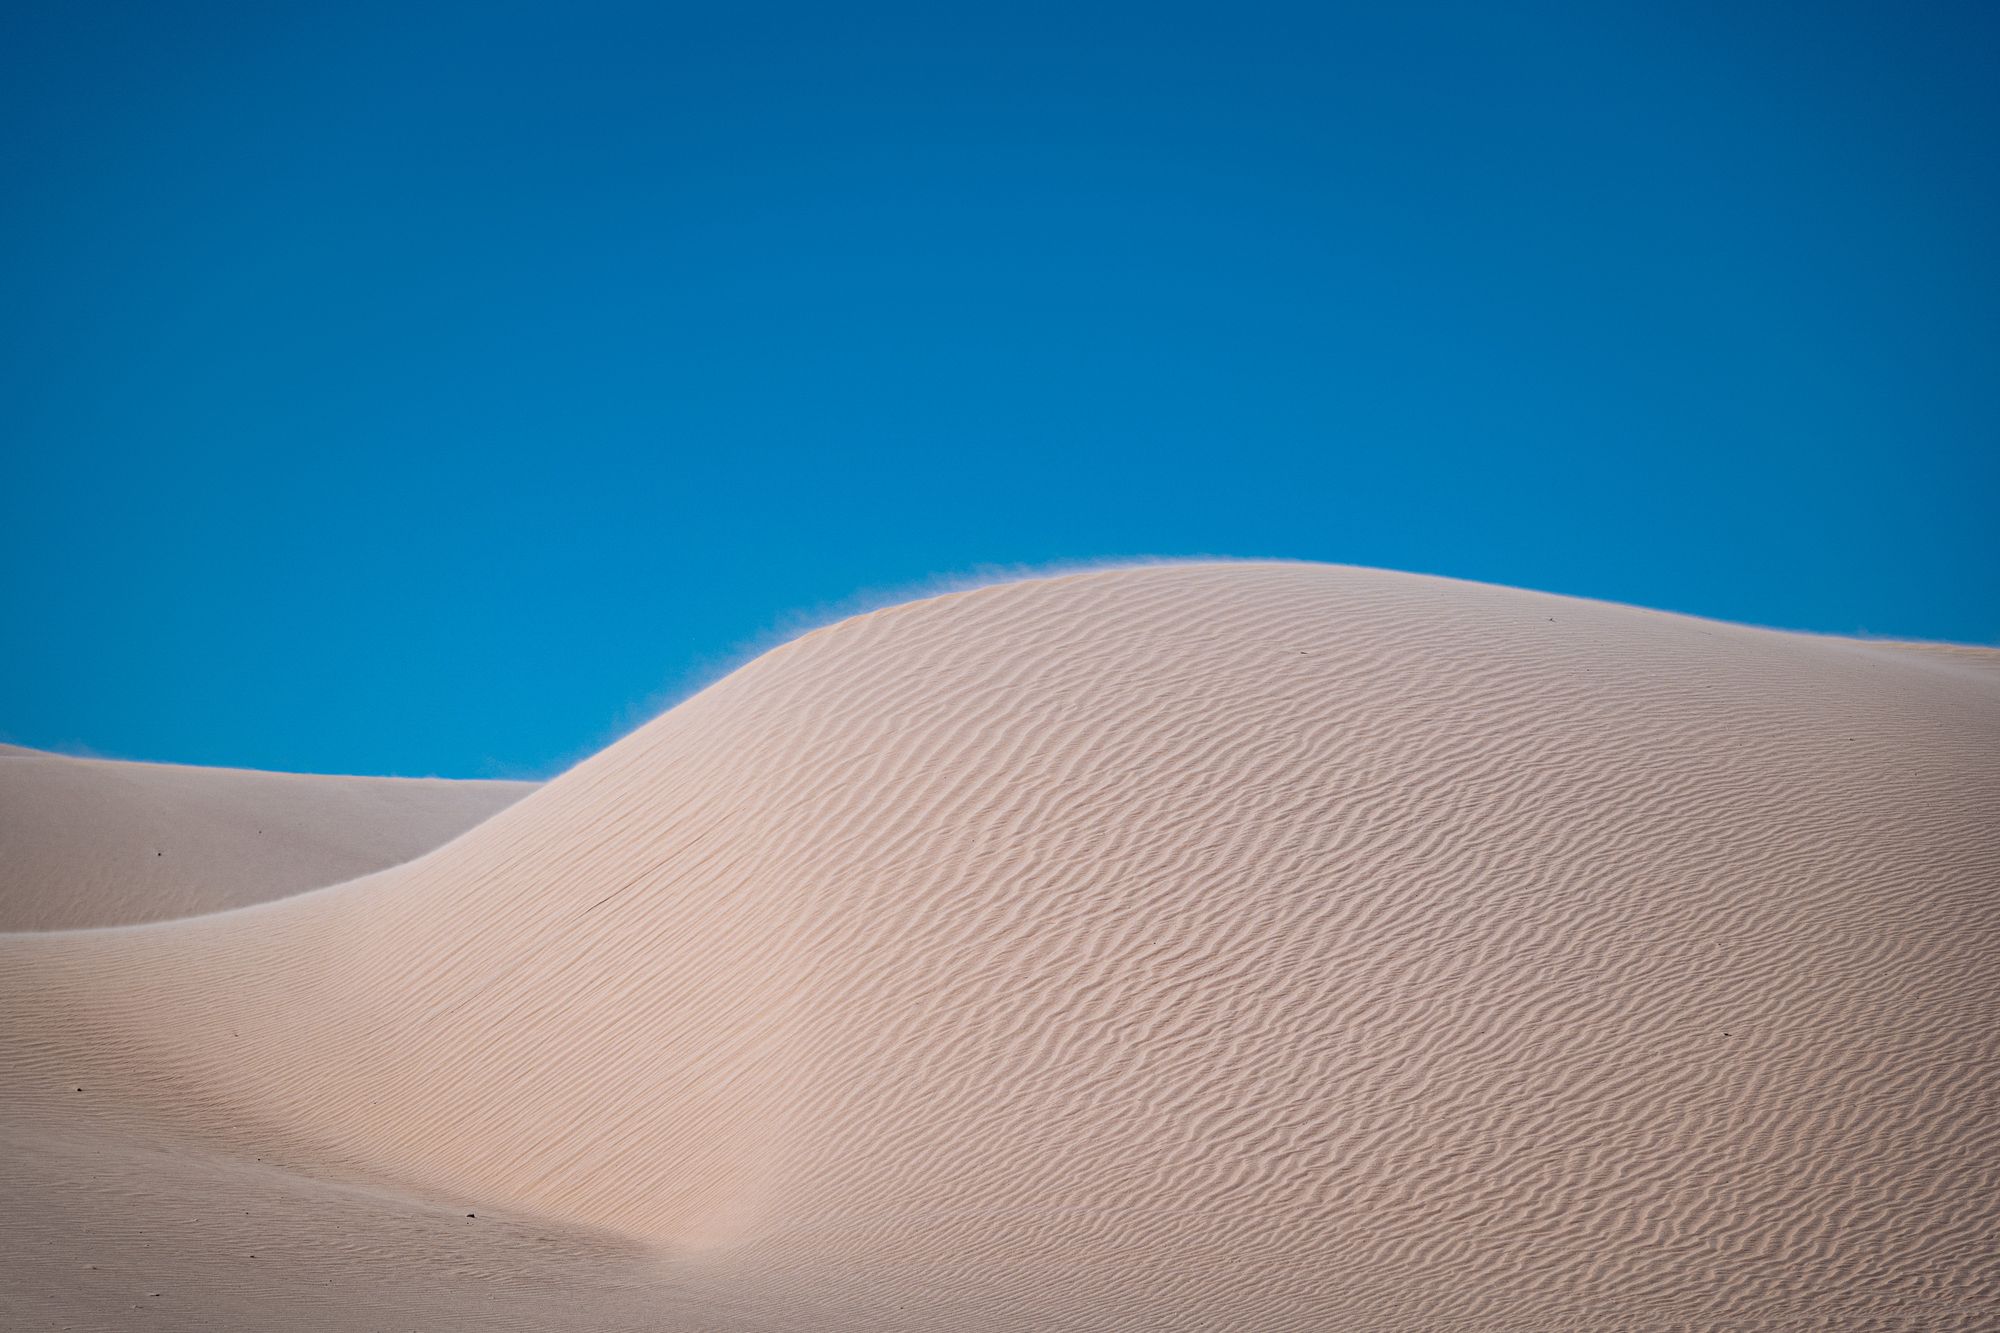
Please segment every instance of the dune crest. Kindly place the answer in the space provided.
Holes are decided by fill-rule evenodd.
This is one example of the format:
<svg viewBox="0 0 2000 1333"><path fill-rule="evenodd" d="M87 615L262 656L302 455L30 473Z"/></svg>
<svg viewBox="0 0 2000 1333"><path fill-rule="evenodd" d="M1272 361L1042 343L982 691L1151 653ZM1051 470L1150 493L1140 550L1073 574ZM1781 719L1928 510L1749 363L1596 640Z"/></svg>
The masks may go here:
<svg viewBox="0 0 2000 1333"><path fill-rule="evenodd" d="M1219 565L1101 571L964 592L855 617L772 651L432 854L333 889L180 923L0 939L7 1117L23 1143L58 1121L225 1157L278 1156L300 1174L481 1203L635 1238L664 1266L641 1317L737 1329L1430 1329L1980 1325L1995 1314L2000 1026L2000 677L1953 654L1779 633L1446 580L1310 565Z"/></svg>

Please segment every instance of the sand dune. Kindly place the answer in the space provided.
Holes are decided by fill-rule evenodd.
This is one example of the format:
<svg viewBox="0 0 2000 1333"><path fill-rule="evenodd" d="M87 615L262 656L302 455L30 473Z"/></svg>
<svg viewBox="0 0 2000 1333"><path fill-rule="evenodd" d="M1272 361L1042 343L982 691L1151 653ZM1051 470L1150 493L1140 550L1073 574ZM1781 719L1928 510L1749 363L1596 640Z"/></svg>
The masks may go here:
<svg viewBox="0 0 2000 1333"><path fill-rule="evenodd" d="M320 776L74 758L0 745L0 930L40 930L138 923L229 909L336 883L394 865L431 850L533 790L533 783Z"/></svg>
<svg viewBox="0 0 2000 1333"><path fill-rule="evenodd" d="M2000 991L2000 680L1990 655L1807 637L1444 580L1329 567L1234 564L1107 571L988 588L869 613L776 649L426 857L335 887L181 922L0 938L0 1123L13 1169L0 1210L10 1261L0 1315L9 1326L887 1330L1982 1328L2000 1325Z"/></svg>

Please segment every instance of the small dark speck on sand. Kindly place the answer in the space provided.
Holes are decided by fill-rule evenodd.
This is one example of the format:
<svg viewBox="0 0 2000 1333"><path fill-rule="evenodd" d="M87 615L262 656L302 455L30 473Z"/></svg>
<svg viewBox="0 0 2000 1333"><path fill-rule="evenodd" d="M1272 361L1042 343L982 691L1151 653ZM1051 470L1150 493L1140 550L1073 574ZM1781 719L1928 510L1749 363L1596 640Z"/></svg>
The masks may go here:
<svg viewBox="0 0 2000 1333"><path fill-rule="evenodd" d="M468 1213L466 1216L469 1218L475 1218L476 1214L472 1213Z"/></svg>

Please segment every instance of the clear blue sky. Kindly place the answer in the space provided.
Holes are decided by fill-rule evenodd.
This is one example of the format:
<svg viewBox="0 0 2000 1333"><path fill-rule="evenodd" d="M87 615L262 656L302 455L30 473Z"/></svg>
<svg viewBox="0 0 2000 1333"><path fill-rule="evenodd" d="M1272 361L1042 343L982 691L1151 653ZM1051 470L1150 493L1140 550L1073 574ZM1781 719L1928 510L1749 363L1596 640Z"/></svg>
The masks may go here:
<svg viewBox="0 0 2000 1333"><path fill-rule="evenodd" d="M0 26L0 738L142 758L327 771L539 775L592 750L793 621L861 595L988 567L1182 553L1298 557L1422 570L1810 630L2000 642L2000 11L1981 4L1509 5L1026 5L10 4Z"/></svg>

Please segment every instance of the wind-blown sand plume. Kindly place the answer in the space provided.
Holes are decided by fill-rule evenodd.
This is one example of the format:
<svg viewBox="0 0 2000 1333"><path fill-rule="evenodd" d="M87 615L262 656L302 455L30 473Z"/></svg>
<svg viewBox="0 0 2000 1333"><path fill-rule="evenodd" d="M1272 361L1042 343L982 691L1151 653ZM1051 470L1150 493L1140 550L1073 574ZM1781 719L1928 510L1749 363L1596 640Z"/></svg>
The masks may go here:
<svg viewBox="0 0 2000 1333"><path fill-rule="evenodd" d="M443 843L534 789L533 783L320 776L76 758L0 745L0 930L38 930L128 924L224 910L341 882L412 858Z"/></svg>
<svg viewBox="0 0 2000 1333"><path fill-rule="evenodd" d="M2000 683L1981 658L1786 634L1442 580L1315 566L1223 565L1107 571L997 587L886 609L812 633L757 660L430 856L338 887L191 921L0 940L5 1116L13 1151L44 1164L0 1217L34 1216L47 1252L5 1314L85 1311L84 1255L167 1243L167 1204L129 1184L163 1156L188 1179L259 1169L204 1198L320 1197L370 1257L326 1281L391 1290L420 1327L469 1323L464 1291L548 1234L551 1275L481 1327L990 1330L1990 1327L2000 1318L2000 1073ZM209 1250L183 1274L193 1311L271 1309L322 1233L314 1217L259 1215L260 1244L294 1256L277 1276ZM427 1298L421 1247L447 1225L459 1257ZM382 1313L330 1298L310 1316L327 1327L370 1327ZM497 1210L495 1238L473 1253L458 1213ZM141 1215L106 1226L107 1194Z"/></svg>

